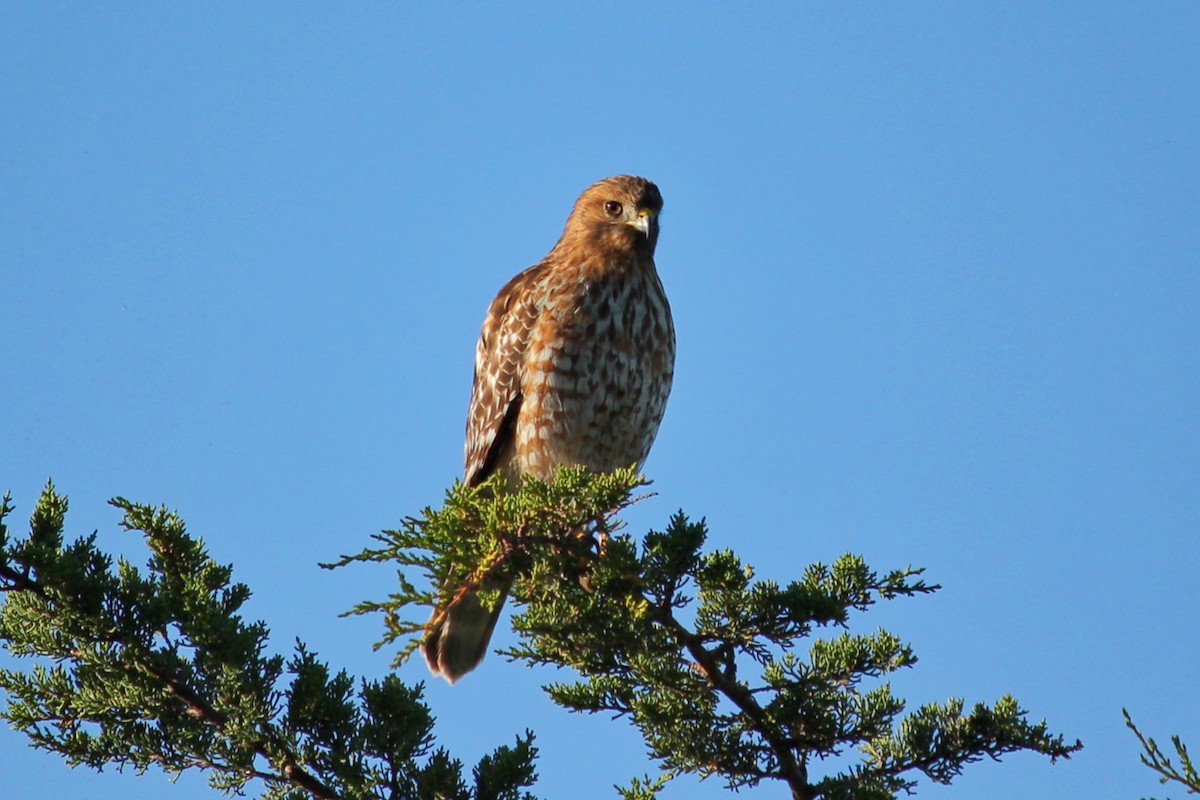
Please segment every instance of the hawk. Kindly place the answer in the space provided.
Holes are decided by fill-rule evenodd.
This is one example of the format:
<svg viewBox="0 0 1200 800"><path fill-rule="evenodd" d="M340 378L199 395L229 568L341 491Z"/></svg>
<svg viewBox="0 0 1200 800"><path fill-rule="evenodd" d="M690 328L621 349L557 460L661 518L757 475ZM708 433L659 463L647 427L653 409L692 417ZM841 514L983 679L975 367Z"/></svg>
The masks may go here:
<svg viewBox="0 0 1200 800"><path fill-rule="evenodd" d="M489 306L476 351L473 387L466 427L464 482L476 486L499 471L514 485L525 475L549 480L562 466L582 466L599 473L645 462L664 413L674 372L675 336L669 305L654 262L662 200L658 187L644 178L624 175L605 179L587 188L576 202L558 242L542 261L518 274L503 287ZM431 616L421 648L431 672L452 683L477 666L484 655L504 601L488 609L469 588Z"/></svg>

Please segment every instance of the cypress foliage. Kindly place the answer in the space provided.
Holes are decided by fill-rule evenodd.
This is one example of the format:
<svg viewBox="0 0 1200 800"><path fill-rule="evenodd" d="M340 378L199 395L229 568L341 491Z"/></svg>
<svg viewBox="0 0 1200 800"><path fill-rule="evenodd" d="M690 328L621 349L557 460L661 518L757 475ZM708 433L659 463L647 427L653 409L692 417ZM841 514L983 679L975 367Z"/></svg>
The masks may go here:
<svg viewBox="0 0 1200 800"><path fill-rule="evenodd" d="M228 794L240 793L251 780L263 782L261 796L270 800L444 798L456 800L523 800L535 778L533 736L527 733L482 760L473 771L472 786L463 779L463 764L433 744L433 718L418 687L407 686L391 675L380 681L357 681L342 670L335 674L300 642L289 659L267 653L268 630L262 622L247 623L238 613L250 589L231 580L232 568L217 564L174 513L118 498L111 503L123 511L122 528L141 533L151 554L145 573L123 560L116 563L97 549L95 533L66 544L63 533L68 501L48 484L33 511L28 539L13 539L3 519L13 510L8 496L0 507L0 641L13 656L38 659L31 671L0 670L0 687L9 700L1 715L39 748L58 753L71 765L131 767L142 773L154 766L174 775L192 769L207 771L211 786Z"/></svg>
<svg viewBox="0 0 1200 800"><path fill-rule="evenodd" d="M628 721L641 733L657 774L635 777L617 791L626 800L652 800L670 780L683 775L717 778L733 790L770 782L799 800L888 799L913 790L921 776L947 784L972 762L1024 750L1064 759L1082 746L1052 733L1008 696L969 708L957 697L911 710L890 689L886 676L917 663L912 648L888 631L860 632L853 619L879 602L935 592L914 567L879 573L853 554L806 568L787 586L761 579L730 550L706 550L707 526L678 512L664 529L633 538L616 517L647 483L631 469L597 476L572 468L548 482L527 479L519 486L451 487L444 503L375 536L373 545L328 567L378 561L401 566L396 590L384 599L365 600L347 613L380 613L385 628L378 646L394 648L398 665L417 648L430 606L447 603L465 587L487 589L510 584L518 642L504 653L510 661L567 668L576 678L546 685L549 699L572 712L607 713ZM69 764L206 771L214 788L235 793L260 780L262 798L528 800L535 778L533 733L526 732L481 760L466 777L462 763L434 744L432 716L420 690L390 675L379 681L357 680L328 666L300 642L288 659L268 652L268 628L238 614L250 591L212 558L173 512L115 498L125 529L142 533L151 556L144 571L98 550L95 533L67 544L63 536L67 501L49 484L32 514L29 537L16 540L3 522L12 509L7 497L0 509L0 641L11 654L37 662L28 670L0 669L0 687L9 701L2 715L37 747L59 753Z"/></svg>

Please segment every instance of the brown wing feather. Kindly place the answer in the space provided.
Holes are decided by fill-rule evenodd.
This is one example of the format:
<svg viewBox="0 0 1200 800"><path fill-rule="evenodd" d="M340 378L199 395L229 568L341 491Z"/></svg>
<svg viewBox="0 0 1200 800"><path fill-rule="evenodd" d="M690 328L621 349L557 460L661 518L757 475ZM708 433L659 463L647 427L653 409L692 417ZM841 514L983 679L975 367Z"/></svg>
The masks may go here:
<svg viewBox="0 0 1200 800"><path fill-rule="evenodd" d="M521 402L521 379L529 336L540 311L540 283L549 265L542 263L521 272L501 289L489 308L477 347L472 395L467 417L465 452L465 481L472 486L486 480L503 460L514 442L514 435Z"/></svg>

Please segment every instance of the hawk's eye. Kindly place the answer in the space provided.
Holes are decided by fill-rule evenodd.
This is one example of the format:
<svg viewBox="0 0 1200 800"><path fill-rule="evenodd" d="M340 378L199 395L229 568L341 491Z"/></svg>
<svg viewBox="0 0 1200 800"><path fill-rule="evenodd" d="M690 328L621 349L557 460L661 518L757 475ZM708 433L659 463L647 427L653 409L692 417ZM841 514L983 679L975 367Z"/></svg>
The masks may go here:
<svg viewBox="0 0 1200 800"><path fill-rule="evenodd" d="M613 217L619 216L622 211L622 205L616 201L611 200L606 202L604 207L607 214Z"/></svg>

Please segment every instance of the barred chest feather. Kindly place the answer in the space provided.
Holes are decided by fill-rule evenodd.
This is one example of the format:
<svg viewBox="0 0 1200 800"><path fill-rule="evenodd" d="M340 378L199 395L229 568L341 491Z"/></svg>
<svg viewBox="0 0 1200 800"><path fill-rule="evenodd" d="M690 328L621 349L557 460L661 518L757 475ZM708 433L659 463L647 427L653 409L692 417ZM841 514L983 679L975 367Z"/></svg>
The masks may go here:
<svg viewBox="0 0 1200 800"><path fill-rule="evenodd" d="M559 272L550 274L541 288L547 301L530 335L521 386L524 399L516 432L515 465L521 473L548 477L561 465L584 465L595 471L607 471L636 464L640 466L648 454L664 414L673 377L675 336L668 303L660 281L652 267L586 281Z"/></svg>

